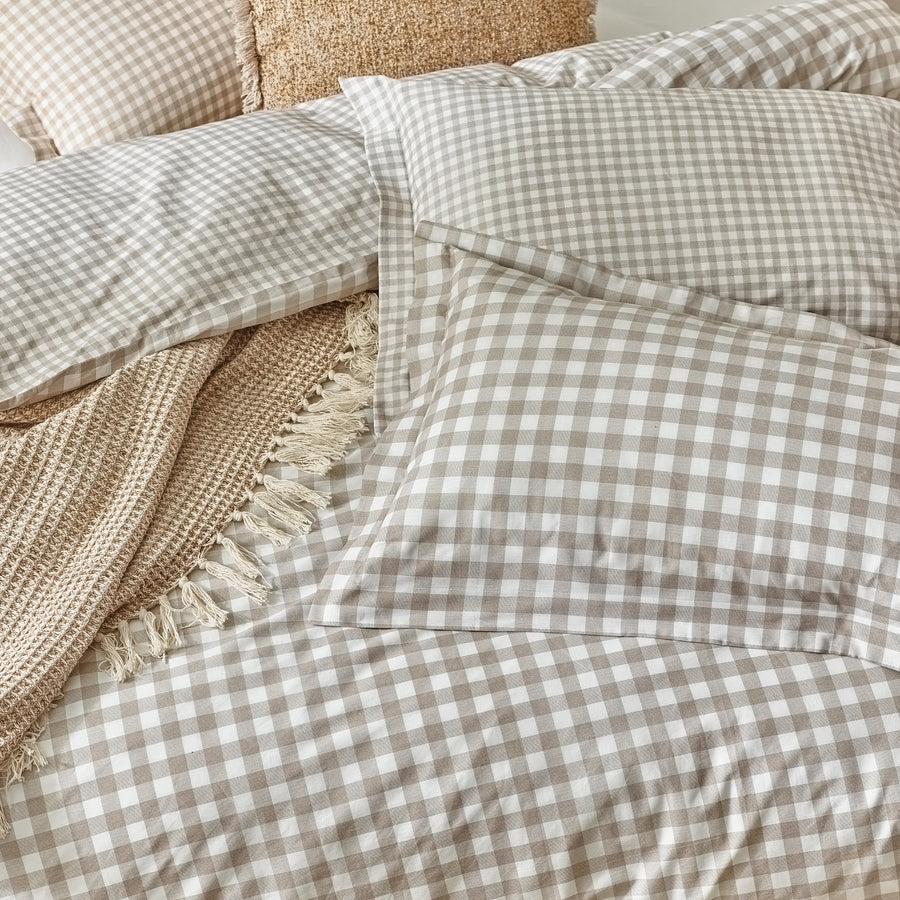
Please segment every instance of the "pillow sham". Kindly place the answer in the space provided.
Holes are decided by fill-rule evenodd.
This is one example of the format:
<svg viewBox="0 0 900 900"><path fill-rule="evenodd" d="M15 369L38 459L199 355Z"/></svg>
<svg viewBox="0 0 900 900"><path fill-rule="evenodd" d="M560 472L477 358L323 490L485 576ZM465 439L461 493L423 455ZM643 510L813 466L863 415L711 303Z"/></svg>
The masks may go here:
<svg viewBox="0 0 900 900"><path fill-rule="evenodd" d="M6 121L11 109L28 104L35 114L15 127L20 137L36 148L50 142L61 155L89 146L139 136L173 131L233 116L241 111L240 80L228 0L64 0L6 0L0 7L0 117Z"/></svg>
<svg viewBox="0 0 900 900"><path fill-rule="evenodd" d="M5 213L0 245L0 410L85 385L144 355L187 341L261 323L376 285L377 196L366 174L364 150L356 119L343 97L294 110L236 118L177 133L98 147L18 171L0 181L0 203Z"/></svg>
<svg viewBox="0 0 900 900"><path fill-rule="evenodd" d="M456 248L443 250L449 267L446 330L430 381L398 423L399 446L391 444L392 425L374 452L400 475L363 514L338 562L327 569L311 617L317 624L640 635L733 645L841 653L900 669L900 622L897 615L900 464L893 450L900 440L900 353L890 345L869 346L844 328L831 336L823 319L812 330L827 340L809 339L808 314L756 310L778 327L755 328L753 312L736 303L737 321L728 321L728 306L682 291L688 309L706 304L713 316L675 311L680 297L670 291L663 308L645 298L666 294L665 287L632 282L632 303L608 273L594 273L594 296L585 296Z"/></svg>
<svg viewBox="0 0 900 900"><path fill-rule="evenodd" d="M520 59L590 41L588 0L481 0L450 4L436 0L371 0L365 3L338 3L333 0L236 0L235 13L238 45L242 63L245 111L282 107L339 92L339 77L378 73L398 77L464 65L491 62L509 64Z"/></svg>
<svg viewBox="0 0 900 900"><path fill-rule="evenodd" d="M529 87L518 91L374 77L343 82L366 131L367 157L381 196L379 258L381 351L376 386L376 429L379 434L410 396L403 348L408 307L421 303L428 287L416 273L427 247L413 240L416 223L426 219L561 251L632 274L753 303L808 310L839 318L851 327L886 339L900 339L900 214L900 107L893 101L862 95L820 91L543 90Z"/></svg>
<svg viewBox="0 0 900 900"><path fill-rule="evenodd" d="M814 0L787 6L776 6L760 14L730 18L658 42L627 68L605 74L594 87L639 88L699 87L734 88L798 88L842 91L900 98L896 61L900 58L900 16L880 0Z"/></svg>
<svg viewBox="0 0 900 900"><path fill-rule="evenodd" d="M95 148L19 173L0 185L5 224L0 243L0 409L51 396L96 380L136 357L185 341L252 325L376 285L378 198L367 167L359 122L348 100L340 96L311 102L295 110L261 113L167 135ZM494 64L432 73L429 79L513 86L570 77L564 59L556 56L544 76ZM600 73L631 52L629 42L607 42L579 49L577 69L585 77Z"/></svg>

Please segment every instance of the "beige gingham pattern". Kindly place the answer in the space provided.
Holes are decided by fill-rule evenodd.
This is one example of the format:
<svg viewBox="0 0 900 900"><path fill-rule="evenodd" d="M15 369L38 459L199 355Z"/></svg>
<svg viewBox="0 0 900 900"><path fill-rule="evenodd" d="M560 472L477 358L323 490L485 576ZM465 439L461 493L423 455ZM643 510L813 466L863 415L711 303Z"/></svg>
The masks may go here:
<svg viewBox="0 0 900 900"><path fill-rule="evenodd" d="M51 159L58 155L54 143L46 134L37 115L29 104L25 102L19 102L0 96L0 120L18 137L32 149L36 161Z"/></svg>
<svg viewBox="0 0 900 900"><path fill-rule="evenodd" d="M66 391L104 376L130 360L183 341L244 327L375 286L379 202L365 157L362 130L348 99L339 96L311 102L289 111L261 113L174 134L92 149L71 159L17 173L16 180L0 180L0 204L6 212L0 242L0 408ZM534 74L495 64L437 73L431 78L491 84L570 82L571 75L563 53L529 61ZM579 48L572 64L587 79L608 71L645 42L612 42Z"/></svg>
<svg viewBox="0 0 900 900"><path fill-rule="evenodd" d="M193 629L185 647L124 685L115 685L87 658L70 680L40 745L51 764L8 792L13 832L0 846L0 896L17 900L124 898L367 898L630 897L789 900L809 896L879 900L900 895L900 749L900 682L896 673L856 659L798 652L774 652L634 638L316 628L303 620L319 576L348 536L371 438L330 477L310 484L335 496L315 532L274 555L262 539L255 546L277 588L266 608L235 597L228 604L235 624L223 632ZM234 534L251 547L253 535Z"/></svg>
<svg viewBox="0 0 900 900"><path fill-rule="evenodd" d="M512 68L518 73L532 76L542 83L560 87L580 87L594 84L600 79L618 70L631 59L642 54L651 47L672 36L667 32L656 33L599 42L548 53L533 58L520 60L512 64Z"/></svg>
<svg viewBox="0 0 900 900"><path fill-rule="evenodd" d="M900 54L900 13L889 8L883 0L815 0L787 5L776 5L762 14L731 18L661 41L627 65L598 79L596 87L623 88L678 88L691 87L744 88L749 87L829 90L872 94L900 99L897 71Z"/></svg>
<svg viewBox="0 0 900 900"><path fill-rule="evenodd" d="M821 164L824 149L837 178L868 178L875 170L858 166L856 144L868 135L853 132L850 120L836 124L836 135L821 132L823 122L811 110L825 101L795 97L780 96L756 101L775 116L773 123L743 121L748 159L742 160L734 121L707 121L699 106L692 121L678 107L691 99L609 98L592 131L580 121L573 134L558 109L539 121L526 101L498 94L490 114L480 118L471 95L445 109L438 105L451 101L400 87L396 91L373 78L343 83L366 129L368 157L382 202L379 241L380 323L383 345L378 371L374 426L379 434L409 396L403 364L403 340L407 309L417 301L411 240L417 221L422 218L546 245L550 239L530 209L516 205L529 191L528 180L501 166L483 179L485 208L477 208L456 173L482 179L473 157L483 166L496 148L499 161L505 143L523 137L524 122L532 121L536 130L523 138L534 146L538 183L557 177L550 203L557 214L554 249L567 250L596 238L592 258L629 272L756 302L802 302L796 294L806 286L793 270L807 272L819 310L844 315L827 296L845 291L853 279L840 268L874 257L878 266L896 267L897 238L884 232L897 224L896 180L885 182L891 170L876 164L881 184L861 192L876 201L854 227L856 214L830 208L804 172ZM586 70L573 79L574 57L556 73L578 88L646 87L648 67L659 74L657 87L693 87L768 88L827 87L836 92L895 96L900 89L900 17L878 0L826 0L775 9L730 25L688 33L652 45L594 81ZM850 324L868 331L868 315L877 334L895 334L900 328L900 306L886 312L885 295L898 296L895 277L883 284L874 276L856 302ZM781 130L781 153L773 146L756 155L758 182L720 199L716 180L704 176L703 163L732 189L736 176L719 157L727 151L735 164L752 161L754 145L774 125ZM853 244L812 243L804 255L795 241L799 231L813 229L815 215L827 226L844 226ZM420 164L431 167L429 178L443 176L448 195L440 198L432 187L413 196L409 185L421 176ZM574 155L585 151L595 163L594 171L568 178ZM766 225L765 201L777 203L777 224ZM602 228L584 222L588 207ZM503 162L518 165L517 149ZM788 111L793 106L801 118L794 124ZM843 133L844 150L832 143ZM898 145L892 136L882 151ZM565 132L566 141L550 139Z"/></svg>
<svg viewBox="0 0 900 900"><path fill-rule="evenodd" d="M773 329L753 328L744 309L735 322L684 315L671 295L664 309L639 300L660 287L637 285L633 297L607 291L605 273L596 273L597 291L582 295L462 250L451 250L444 340L427 386L396 426L382 434L369 479L378 483L383 500L371 503L339 560L324 576L310 615L316 624L496 631L511 630L646 636L744 646L843 653L900 669L900 616L895 548L900 542L897 446L900 440L900 352L891 346L860 348L793 336L790 313ZM380 458L404 461L402 477L390 484L391 463L379 472Z"/></svg>
<svg viewBox="0 0 900 900"><path fill-rule="evenodd" d="M228 0L5 0L0 9L0 97L21 99L33 107L44 133L31 135L52 141L62 155L91 145L144 135L169 132L233 116L241 111L240 79Z"/></svg>
<svg viewBox="0 0 900 900"><path fill-rule="evenodd" d="M795 900L800 896L880 900L897 895L900 864L900 675L869 663L830 655L752 650L635 638L320 628L305 624L304 613L321 571L346 539L371 437L329 478L309 482L335 494L315 533L276 554L259 542L277 590L265 608L236 597L227 602L235 624L224 631L189 629L186 646L124 685L113 685L90 658L78 667L40 745L51 764L8 791L13 833L0 844L0 897L24 900L146 897L150 900L315 898L407 900L418 898L603 897Z"/></svg>
<svg viewBox="0 0 900 900"><path fill-rule="evenodd" d="M98 379L141 356L187 341L261 323L376 285L377 196L367 173L361 134L348 101L336 97L293 110L242 117L173 134L94 148L0 177L0 205L5 211L0 241L0 409L63 392Z"/></svg>

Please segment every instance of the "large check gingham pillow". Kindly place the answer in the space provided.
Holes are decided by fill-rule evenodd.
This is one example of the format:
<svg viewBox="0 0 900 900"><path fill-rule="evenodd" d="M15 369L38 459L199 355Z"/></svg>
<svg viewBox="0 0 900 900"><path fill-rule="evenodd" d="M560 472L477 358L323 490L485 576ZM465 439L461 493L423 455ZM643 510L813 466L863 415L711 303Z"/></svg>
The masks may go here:
<svg viewBox="0 0 900 900"><path fill-rule="evenodd" d="M379 243L381 353L376 384L376 427L379 432L402 408L409 394L405 369L404 333L407 311L425 299L415 266L424 249L412 237L419 221L429 220L569 253L632 274L749 302L819 312L875 336L900 340L900 105L890 99L832 91L792 90L628 90L566 89L551 93L535 86L518 90L369 78L343 83L366 130L367 155L382 203Z"/></svg>
<svg viewBox="0 0 900 900"><path fill-rule="evenodd" d="M312 618L319 623L474 630L554 631L647 636L749 646L843 653L900 669L900 614L898 596L900 392L900 351L839 328L832 336L824 319L812 330L803 315L756 313L774 327L758 328L744 304L721 306L680 289L636 283L631 303L621 293L629 284L598 270L594 279L596 297L584 296L466 251L444 250L451 270L444 339L428 385L383 437L375 455L395 477L361 516L340 559L324 576ZM680 295L688 309L707 306L710 316L676 311Z"/></svg>

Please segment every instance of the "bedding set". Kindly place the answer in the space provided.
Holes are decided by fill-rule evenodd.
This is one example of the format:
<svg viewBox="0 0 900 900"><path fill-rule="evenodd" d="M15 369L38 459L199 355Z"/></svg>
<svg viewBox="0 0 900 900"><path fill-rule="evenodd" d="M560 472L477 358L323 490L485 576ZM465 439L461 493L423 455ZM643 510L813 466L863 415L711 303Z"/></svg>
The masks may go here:
<svg viewBox="0 0 900 900"><path fill-rule="evenodd" d="M0 241L0 776L7 782L0 845L0 897L884 897L900 895L900 632L897 619L900 396L900 17L879 0L814 0L680 34L590 43L583 3L479 4L454 17L445 6L361 5L349 22L329 3L238 2L236 49L224 3L89 4L60 23L41 5L7 4L0 25L12 51L0 65L0 116L37 161L0 177L6 227ZM39 50L86 34L63 77L44 67ZM174 45L191 60L183 91L165 89ZM130 58L149 60L143 75L125 70Z"/></svg>

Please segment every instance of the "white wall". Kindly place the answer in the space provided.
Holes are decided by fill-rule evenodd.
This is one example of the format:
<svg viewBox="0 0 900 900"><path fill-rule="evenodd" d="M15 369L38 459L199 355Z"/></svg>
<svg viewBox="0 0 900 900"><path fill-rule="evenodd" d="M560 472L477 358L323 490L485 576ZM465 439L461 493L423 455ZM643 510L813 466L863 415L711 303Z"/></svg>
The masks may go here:
<svg viewBox="0 0 900 900"><path fill-rule="evenodd" d="M662 30L671 31L682 31L729 17L762 11L774 5L783 5L791 0L599 0L596 20L598 35L601 39L609 39ZM900 0L888 0L890 6L900 12Z"/></svg>
<svg viewBox="0 0 900 900"><path fill-rule="evenodd" d="M8 171L34 162L34 154L30 147L18 138L4 123L0 120L0 172Z"/></svg>

